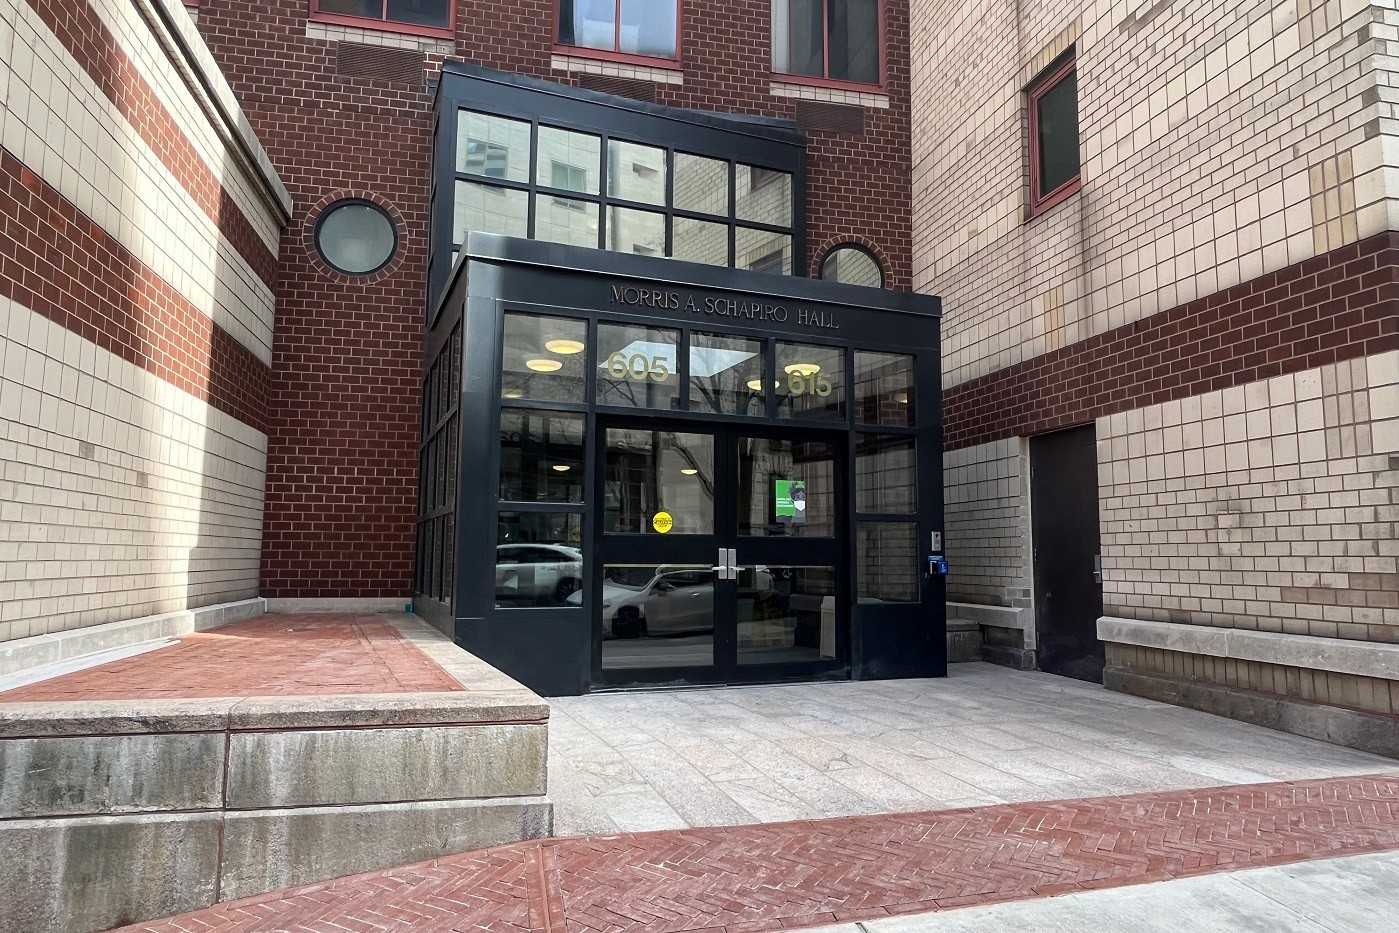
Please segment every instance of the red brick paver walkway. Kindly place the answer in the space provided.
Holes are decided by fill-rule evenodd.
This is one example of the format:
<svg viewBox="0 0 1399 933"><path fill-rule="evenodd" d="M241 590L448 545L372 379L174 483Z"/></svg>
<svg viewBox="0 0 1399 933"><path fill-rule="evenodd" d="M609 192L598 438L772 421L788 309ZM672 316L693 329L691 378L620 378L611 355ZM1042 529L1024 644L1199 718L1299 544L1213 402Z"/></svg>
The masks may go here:
<svg viewBox="0 0 1399 933"><path fill-rule="evenodd" d="M239 622L180 638L176 645L0 693L0 702L79 701L111 699L177 698L457 691L461 685L380 617L372 615L310 615L276 614Z"/></svg>
<svg viewBox="0 0 1399 933"><path fill-rule="evenodd" d="M1395 774L918 813L521 843L245 899L160 922L125 928L159 933L368 930L584 933L751 933L1034 897L1323 857L1399 848L1399 777Z"/></svg>

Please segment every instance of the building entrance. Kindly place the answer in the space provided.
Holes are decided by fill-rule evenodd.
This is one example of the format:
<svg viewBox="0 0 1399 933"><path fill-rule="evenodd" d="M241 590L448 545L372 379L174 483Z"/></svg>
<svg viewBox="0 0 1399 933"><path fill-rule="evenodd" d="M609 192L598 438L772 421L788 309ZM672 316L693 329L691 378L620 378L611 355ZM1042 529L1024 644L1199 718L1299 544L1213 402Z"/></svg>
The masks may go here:
<svg viewBox="0 0 1399 933"><path fill-rule="evenodd" d="M945 672L940 400L937 302L924 296L471 233L425 337L416 610L482 659L544 695L634 686L937 676Z"/></svg>
<svg viewBox="0 0 1399 933"><path fill-rule="evenodd" d="M659 683L751 682L848 673L849 595L843 570L847 565L845 438L842 432L726 426L629 418L599 419L596 502L602 503L592 599L595 616L594 684L613 686Z"/></svg>

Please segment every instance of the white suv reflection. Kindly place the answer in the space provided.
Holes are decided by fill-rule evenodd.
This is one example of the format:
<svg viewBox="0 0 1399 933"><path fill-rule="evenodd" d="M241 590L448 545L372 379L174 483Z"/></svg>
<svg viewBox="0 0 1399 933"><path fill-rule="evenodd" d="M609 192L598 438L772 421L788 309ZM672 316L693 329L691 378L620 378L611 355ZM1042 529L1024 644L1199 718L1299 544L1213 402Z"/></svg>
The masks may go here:
<svg viewBox="0 0 1399 933"><path fill-rule="evenodd" d="M578 593L582 584L582 555L580 550L570 546L547 544L507 544L498 546L495 580L496 602L551 605L562 604Z"/></svg>

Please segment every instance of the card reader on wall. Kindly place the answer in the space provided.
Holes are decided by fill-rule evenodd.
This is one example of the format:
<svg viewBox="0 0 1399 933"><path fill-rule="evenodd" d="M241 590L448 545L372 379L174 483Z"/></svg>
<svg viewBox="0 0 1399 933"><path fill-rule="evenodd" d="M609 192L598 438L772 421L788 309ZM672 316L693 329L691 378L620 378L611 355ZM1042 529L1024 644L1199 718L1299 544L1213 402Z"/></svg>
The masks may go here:
<svg viewBox="0 0 1399 933"><path fill-rule="evenodd" d="M947 559L944 556L935 554L928 557L928 576L945 576L948 572L949 567Z"/></svg>

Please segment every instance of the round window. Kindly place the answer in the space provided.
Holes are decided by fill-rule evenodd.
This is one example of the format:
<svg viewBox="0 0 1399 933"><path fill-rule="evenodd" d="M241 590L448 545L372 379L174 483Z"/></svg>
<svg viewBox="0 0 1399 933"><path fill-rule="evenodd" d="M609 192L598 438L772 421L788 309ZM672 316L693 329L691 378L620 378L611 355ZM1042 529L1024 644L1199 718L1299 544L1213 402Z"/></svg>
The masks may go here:
<svg viewBox="0 0 1399 933"><path fill-rule="evenodd" d="M342 201L329 206L322 214L315 229L315 241L318 252L328 265L340 272L355 275L369 274L383 268L392 260L397 248L397 236L392 220L385 211L373 204L363 201Z"/></svg>
<svg viewBox="0 0 1399 933"><path fill-rule="evenodd" d="M831 251L822 263L821 272L821 279L848 284L879 288L883 286L883 272L878 262L872 254L862 247L848 245L839 247Z"/></svg>

